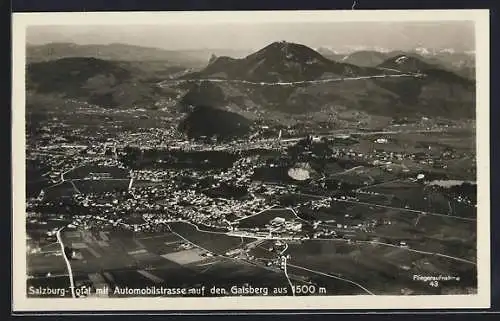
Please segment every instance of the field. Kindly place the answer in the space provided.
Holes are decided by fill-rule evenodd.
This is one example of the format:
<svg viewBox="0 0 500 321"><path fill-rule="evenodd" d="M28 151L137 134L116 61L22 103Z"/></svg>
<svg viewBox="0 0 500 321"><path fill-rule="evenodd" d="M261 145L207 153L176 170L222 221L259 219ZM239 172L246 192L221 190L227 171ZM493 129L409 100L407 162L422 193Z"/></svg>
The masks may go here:
<svg viewBox="0 0 500 321"><path fill-rule="evenodd" d="M49 180L42 175L50 169L46 166L44 166L43 161L27 159L26 162L26 193L28 197L37 197L41 190L49 184Z"/></svg>
<svg viewBox="0 0 500 321"><path fill-rule="evenodd" d="M335 201L331 202L329 207L325 207L314 210L308 206L300 207L298 210L298 215L302 218L308 221L322 221L326 223L343 224L348 224L355 225L373 219L377 218L378 215L384 215L387 211L384 209L379 209L365 205L348 202Z"/></svg>
<svg viewBox="0 0 500 321"><path fill-rule="evenodd" d="M275 241L271 240L262 240L261 244L257 244L249 251L249 255L251 255L255 257L264 262L268 260L276 259L279 255L278 251L274 250L275 246ZM271 252L270 249L274 249Z"/></svg>
<svg viewBox="0 0 500 321"><path fill-rule="evenodd" d="M185 250L173 253L165 254L161 257L163 257L169 260L182 265L199 262L204 260L204 256L201 255L207 252L197 248L196 248L194 249Z"/></svg>
<svg viewBox="0 0 500 321"><path fill-rule="evenodd" d="M427 185L415 183L399 181L395 181L382 184L359 189L362 191L358 195L361 201L379 204L389 204L395 207L406 207L415 210L456 216L470 218L476 218L476 210L473 206L458 202L441 191L434 189ZM380 203L381 198L391 202L389 203Z"/></svg>
<svg viewBox="0 0 500 321"><path fill-rule="evenodd" d="M366 204L339 200L331 202L330 206L314 210L306 206L297 209L298 215L302 218L309 221L322 221L320 227L324 226L331 230L336 230L340 232L345 232L345 228L337 228L337 224L341 226L347 225L352 234L356 235L355 239L362 240L378 239L390 244L398 245L403 240L412 248L432 252L444 253L473 261L476 257L475 248L475 240L476 222L458 219L454 217L426 214L404 209ZM369 225L364 230L356 228L360 224Z"/></svg>
<svg viewBox="0 0 500 321"><path fill-rule="evenodd" d="M59 247L59 249L55 248L50 251L42 252L43 253L29 254L27 256L27 274L35 276L44 276L48 273L56 275L66 273L66 266Z"/></svg>
<svg viewBox="0 0 500 321"><path fill-rule="evenodd" d="M76 192L76 191L70 181L65 181L60 183L47 187L43 190L45 194L44 195L44 200L52 200L56 201L62 198L69 198L73 196Z"/></svg>
<svg viewBox="0 0 500 321"><path fill-rule="evenodd" d="M341 241L332 241L310 240L299 244L290 244L287 253L292 256L288 261L290 265L308 269L352 281L361 285L372 292L388 294L400 294L404 289L409 289L415 294L427 294L431 293L438 294L447 288L456 286L456 281L443 282L441 287L435 288L424 282L413 281L413 274L430 275L441 274L461 277L459 286L474 286L475 281L472 277L476 273L474 265L465 263L458 264L454 261L448 259L408 251L404 249L371 244L351 244ZM330 277L319 274L323 278Z"/></svg>
<svg viewBox="0 0 500 321"><path fill-rule="evenodd" d="M339 181L344 182L355 185L372 184L377 184L394 180L397 176L397 174L402 172L403 168L399 166L394 165L385 169L381 167L373 167L357 166L337 173L329 176L330 179L334 178ZM390 167L390 171L388 170Z"/></svg>
<svg viewBox="0 0 500 321"><path fill-rule="evenodd" d="M363 136L356 145L352 146L353 149L366 152L371 149L383 150L389 152L400 152L403 148L410 153L416 153L425 151L437 155L447 148L451 148L466 151L472 151L475 147L474 135L469 130L462 130L464 131L444 132L412 133L384 134ZM387 139L387 143L378 143L374 142L379 138L383 138Z"/></svg>
<svg viewBox="0 0 500 321"><path fill-rule="evenodd" d="M161 284L171 287L194 287L201 284L207 287L217 286L230 291L231 286L248 284L261 287L282 287L287 285L284 275L249 262L217 256L208 255L208 251L189 243L174 233L140 233L112 232L68 231L63 233L64 244L74 249L77 253L77 258L71 259L71 265L76 286L91 286L95 288L101 288L106 285L112 287L143 287ZM63 257L54 253L45 254L29 255L29 275L34 276L27 284L44 284L52 286L69 282ZM173 230L184 235L202 246L210 247L211 251L221 253L243 244L247 244L255 240L196 231L185 224L173 224Z"/></svg>
<svg viewBox="0 0 500 321"><path fill-rule="evenodd" d="M76 180L72 181L74 184L77 191L84 194L95 193L115 192L119 192L126 191L130 182L130 179L102 179L98 180Z"/></svg>
<svg viewBox="0 0 500 321"><path fill-rule="evenodd" d="M422 171L431 172L453 179L476 180L475 159L475 134L468 129L451 129L443 132L411 133L406 133L402 132L397 134L391 133L368 135L353 135L359 139L358 143L350 147L354 152L364 154L375 151L397 154L403 153L406 154L422 155L424 154L438 160L435 166L420 163L418 159L405 159L403 167L399 167L393 164L389 166L392 174L400 175L403 168L407 174L417 174ZM443 158L442 154L450 151L454 152L453 158ZM387 143L377 143L376 140L380 138L387 139Z"/></svg>
<svg viewBox="0 0 500 321"><path fill-rule="evenodd" d="M170 223L171 230L187 240L200 247L218 254L223 254L230 250L237 248L245 244L245 242L251 242L251 239L242 239L238 237L229 236L218 232L205 232L199 231L193 226L189 224L180 222Z"/></svg>
<svg viewBox="0 0 500 321"><path fill-rule="evenodd" d="M301 182L295 181L288 175L289 166L271 167L264 166L262 167L258 167L254 169L254 173L251 179L255 181L270 182L278 183L297 184Z"/></svg>

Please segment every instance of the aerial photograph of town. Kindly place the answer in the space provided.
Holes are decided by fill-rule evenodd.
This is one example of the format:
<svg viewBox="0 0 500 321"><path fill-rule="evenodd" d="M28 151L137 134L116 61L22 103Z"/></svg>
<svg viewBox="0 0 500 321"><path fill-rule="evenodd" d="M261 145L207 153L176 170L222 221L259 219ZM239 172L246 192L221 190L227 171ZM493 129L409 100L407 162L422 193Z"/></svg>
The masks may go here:
<svg viewBox="0 0 500 321"><path fill-rule="evenodd" d="M222 297L233 296L460 295L477 293L476 94L474 22L461 21L348 23L334 22L172 25L107 25L29 26L26 33L26 296L30 298Z"/></svg>

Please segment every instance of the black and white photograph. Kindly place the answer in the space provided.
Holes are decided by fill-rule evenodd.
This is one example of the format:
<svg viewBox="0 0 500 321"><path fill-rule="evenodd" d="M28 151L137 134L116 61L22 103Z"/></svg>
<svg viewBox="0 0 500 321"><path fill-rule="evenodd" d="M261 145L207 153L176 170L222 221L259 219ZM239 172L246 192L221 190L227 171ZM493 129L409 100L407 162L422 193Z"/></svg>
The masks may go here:
<svg viewBox="0 0 500 321"><path fill-rule="evenodd" d="M452 10L436 12L355 12L195 12L52 14L14 14L14 139L14 247L15 293L23 309L71 309L80 306L84 309L178 309L369 308L489 307L489 260L488 25L480 21L489 15L485 10ZM166 306L156 304L165 298Z"/></svg>

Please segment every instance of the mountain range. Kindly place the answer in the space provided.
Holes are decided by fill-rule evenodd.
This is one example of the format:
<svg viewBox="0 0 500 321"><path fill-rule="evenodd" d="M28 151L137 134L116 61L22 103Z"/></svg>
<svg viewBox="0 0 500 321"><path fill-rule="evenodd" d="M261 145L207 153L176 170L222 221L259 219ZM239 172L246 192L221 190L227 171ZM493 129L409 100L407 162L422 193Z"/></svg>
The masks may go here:
<svg viewBox="0 0 500 321"><path fill-rule="evenodd" d="M206 64L211 54L238 56L243 56L249 53L247 51L224 49L214 49L210 50L206 49L192 50L169 50L118 43L105 44L93 44L83 45L71 43L49 43L41 45L28 45L26 49L26 59L28 63L55 60L66 58L80 58L85 57L116 61L139 61L143 62L160 61L167 62L171 65L180 65L186 67L204 67Z"/></svg>
<svg viewBox="0 0 500 321"><path fill-rule="evenodd" d="M102 106L115 108L139 106L146 108L155 106L167 97L180 97L177 102L181 111L189 113L181 127L192 133L208 136L218 127L216 119L221 119L229 134L247 132L248 122L240 118L270 117L276 113L285 114L289 117L348 109L372 115L395 117L410 115L433 116L449 118L473 118L475 114L475 81L452 71L442 63L427 59L413 53L395 52L388 58L389 54L367 51L354 53L337 61L328 59L318 52L304 45L285 42L274 42L243 58L212 55L211 59L206 59L204 68L193 71L179 67L173 69L170 63L160 72L147 61L126 61L122 53L119 61L113 59L111 54L104 55L100 50L99 57L68 57L27 62L27 89L36 92L80 99ZM211 110L213 115L208 132L203 129L203 119L208 119ZM160 52L148 56L154 60ZM235 127L229 123L241 124Z"/></svg>
<svg viewBox="0 0 500 321"><path fill-rule="evenodd" d="M327 58L333 60L365 67L374 67L380 64L386 60L396 56L404 54L425 62L439 66L444 69L448 70L470 79L475 79L475 59L474 54L462 52L442 51L432 52L424 48L418 48L414 50L406 51L390 51L360 50L347 54L337 53L326 48L319 48L318 51Z"/></svg>
<svg viewBox="0 0 500 321"><path fill-rule="evenodd" d="M193 79L220 80L209 83L196 83L187 94L187 102L200 101L213 106L234 106L238 108L274 110L290 113L303 113L312 112L338 105L375 114L390 116L396 114L415 113L432 116L457 117L470 117L474 116L475 82L438 66L428 63L411 55L400 55L384 60L374 67L361 67L347 63L331 61L308 47L292 43L276 42L242 59L219 57L201 71L185 75L182 79Z"/></svg>
<svg viewBox="0 0 500 321"><path fill-rule="evenodd" d="M184 79L195 78L212 78L242 80L261 82L293 82L313 80L323 77L330 77L369 76L383 73L383 71L368 67L360 67L352 64L336 62L328 59L312 49L303 45L285 42L275 42L252 54L240 59L228 57L219 57L215 59L205 68L199 72L188 75Z"/></svg>
<svg viewBox="0 0 500 321"><path fill-rule="evenodd" d="M26 90L44 94L52 94L66 98L77 98L93 104L112 108L129 107L140 105L153 105L159 97L159 90L155 85L156 79L147 77L134 66L128 63L111 61L94 58L87 58L75 57L28 64L26 72Z"/></svg>
<svg viewBox="0 0 500 321"><path fill-rule="evenodd" d="M187 67L204 68L211 57L223 56L243 58L247 56L252 51L222 48L218 49L178 50L169 50L118 43L81 45L77 44L59 42L61 43L50 43L39 45L28 45L26 49L26 58L28 63L39 62L75 57L91 57L105 60L146 62L159 61L173 65ZM330 60L356 65L362 67L374 67L386 60L400 54L410 55L428 63L439 65L445 69L471 79L475 78L475 60L474 53L449 50L441 50L437 51L425 48L417 48L407 51L382 50L366 49L352 50L348 52L338 52L326 47L316 48L317 53Z"/></svg>

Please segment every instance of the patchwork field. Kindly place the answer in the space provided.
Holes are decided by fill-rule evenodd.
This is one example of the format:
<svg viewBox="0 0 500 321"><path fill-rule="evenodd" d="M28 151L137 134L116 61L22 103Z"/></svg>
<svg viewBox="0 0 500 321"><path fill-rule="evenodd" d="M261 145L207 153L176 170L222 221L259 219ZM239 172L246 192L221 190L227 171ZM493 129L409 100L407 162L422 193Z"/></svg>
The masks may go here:
<svg viewBox="0 0 500 321"><path fill-rule="evenodd" d="M360 285L376 294L399 294L406 289L410 289L413 294L433 293L437 294L449 287L457 287L457 281L446 281L438 288L434 288L427 282L418 282L412 279L414 275L450 275L460 277L459 286L472 286L475 282L474 276L476 272L475 265L466 263L458 264L454 261L444 258L408 251L402 248L397 248L374 244L351 244L340 241L332 241L310 240L298 245L290 244L286 253L290 253L289 265L298 269L310 269L323 278L341 278Z"/></svg>

